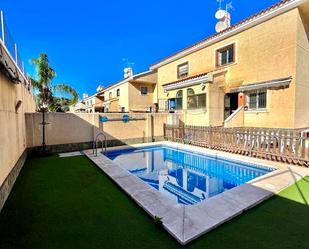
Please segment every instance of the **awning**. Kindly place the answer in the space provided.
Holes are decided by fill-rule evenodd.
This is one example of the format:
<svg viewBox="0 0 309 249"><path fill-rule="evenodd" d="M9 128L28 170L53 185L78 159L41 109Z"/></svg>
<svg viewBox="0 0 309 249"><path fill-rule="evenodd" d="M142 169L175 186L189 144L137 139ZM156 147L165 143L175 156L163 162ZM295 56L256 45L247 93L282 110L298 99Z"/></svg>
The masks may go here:
<svg viewBox="0 0 309 249"><path fill-rule="evenodd" d="M204 83L208 83L213 81L213 74L211 73L206 73L202 74L194 76L181 80L180 80L170 83L163 85L164 90L166 90L166 91L178 89L191 86L200 84Z"/></svg>
<svg viewBox="0 0 309 249"><path fill-rule="evenodd" d="M230 93L241 92L246 92L254 90L265 89L274 89L274 90L286 88L288 87L292 80L292 76L289 76L289 77L278 79L267 81L256 83L254 83L243 85L237 88L232 88L230 91Z"/></svg>

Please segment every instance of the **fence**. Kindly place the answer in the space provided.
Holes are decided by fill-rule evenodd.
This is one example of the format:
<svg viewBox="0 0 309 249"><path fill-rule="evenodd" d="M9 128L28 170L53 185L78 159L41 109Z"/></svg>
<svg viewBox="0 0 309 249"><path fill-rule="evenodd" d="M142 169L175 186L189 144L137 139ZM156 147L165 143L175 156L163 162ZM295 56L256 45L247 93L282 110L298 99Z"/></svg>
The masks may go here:
<svg viewBox="0 0 309 249"><path fill-rule="evenodd" d="M302 132L301 130L283 129L250 128L234 128L212 127L186 126L182 125L178 126L164 124L164 136L166 140L188 144L240 154L248 156L282 162L309 167L309 139L306 132Z"/></svg>
<svg viewBox="0 0 309 249"><path fill-rule="evenodd" d="M18 47L13 38L13 37L10 32L4 18L4 14L3 11L0 11L0 39L3 45L6 49L10 55L12 60L13 60L18 68L25 78L27 77L27 73L25 69L24 64L21 58L21 56L18 50Z"/></svg>

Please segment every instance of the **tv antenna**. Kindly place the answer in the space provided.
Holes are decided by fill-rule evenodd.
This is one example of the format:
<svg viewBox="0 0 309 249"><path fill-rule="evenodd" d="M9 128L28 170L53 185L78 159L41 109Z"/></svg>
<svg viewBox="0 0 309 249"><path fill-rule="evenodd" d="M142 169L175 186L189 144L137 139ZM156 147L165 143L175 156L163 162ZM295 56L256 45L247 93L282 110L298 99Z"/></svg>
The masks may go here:
<svg viewBox="0 0 309 249"><path fill-rule="evenodd" d="M122 60L126 65L127 67L131 67L136 64L134 63L136 62L132 62L127 58L122 58Z"/></svg>
<svg viewBox="0 0 309 249"><path fill-rule="evenodd" d="M226 4L226 12L228 12L229 10L233 10L232 11L236 9L234 8L232 2L228 2L230 3Z"/></svg>
<svg viewBox="0 0 309 249"><path fill-rule="evenodd" d="M219 4L219 10L223 9L222 8L222 2L224 2L224 0L217 0L217 1Z"/></svg>

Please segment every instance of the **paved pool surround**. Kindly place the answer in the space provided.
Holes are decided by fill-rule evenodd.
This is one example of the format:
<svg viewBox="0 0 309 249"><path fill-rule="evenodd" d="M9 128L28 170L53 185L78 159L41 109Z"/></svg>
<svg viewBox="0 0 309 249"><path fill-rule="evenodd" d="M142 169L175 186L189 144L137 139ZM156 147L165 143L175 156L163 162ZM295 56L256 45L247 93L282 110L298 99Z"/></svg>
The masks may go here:
<svg viewBox="0 0 309 249"><path fill-rule="evenodd" d="M226 191L220 194L194 205L186 205L178 204L144 182L140 179L119 166L100 152L96 157L91 150L84 151L85 155L91 160L120 187L141 207L152 217L162 217L163 226L180 244L184 245L253 207L293 184L305 176L309 176L309 169L273 162L266 161L198 147L170 142L159 142L157 143L142 144L109 148L109 150L116 150L135 147L134 148L157 145L166 145L172 147L219 157L246 162L253 164L275 168L276 170L257 178L247 183Z"/></svg>

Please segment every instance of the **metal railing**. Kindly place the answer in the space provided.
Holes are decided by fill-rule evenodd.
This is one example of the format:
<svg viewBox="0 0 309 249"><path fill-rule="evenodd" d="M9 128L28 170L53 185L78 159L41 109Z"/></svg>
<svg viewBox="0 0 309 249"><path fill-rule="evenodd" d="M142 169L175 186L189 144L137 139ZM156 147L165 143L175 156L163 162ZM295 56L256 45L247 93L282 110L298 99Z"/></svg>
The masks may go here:
<svg viewBox="0 0 309 249"><path fill-rule="evenodd" d="M309 167L309 142L308 133L301 130L285 129L250 128L234 128L212 127L190 126L179 125L179 126L164 124L164 136L166 140L188 144L234 153L275 161L282 162Z"/></svg>
<svg viewBox="0 0 309 249"><path fill-rule="evenodd" d="M27 88L28 88L29 92L33 93L33 89L28 78L24 63L21 57L21 55L19 51L18 46L15 42L12 35L11 34L5 21L4 15L3 11L0 11L0 42L2 46L12 61L16 66L17 69L24 79Z"/></svg>
<svg viewBox="0 0 309 249"><path fill-rule="evenodd" d="M97 146L98 142L101 142L102 150L102 154L106 154L107 150L107 137L105 133L103 132L101 132L97 134L94 141L93 142L93 153L96 157L97 155ZM98 138L103 137L103 139L100 139Z"/></svg>

